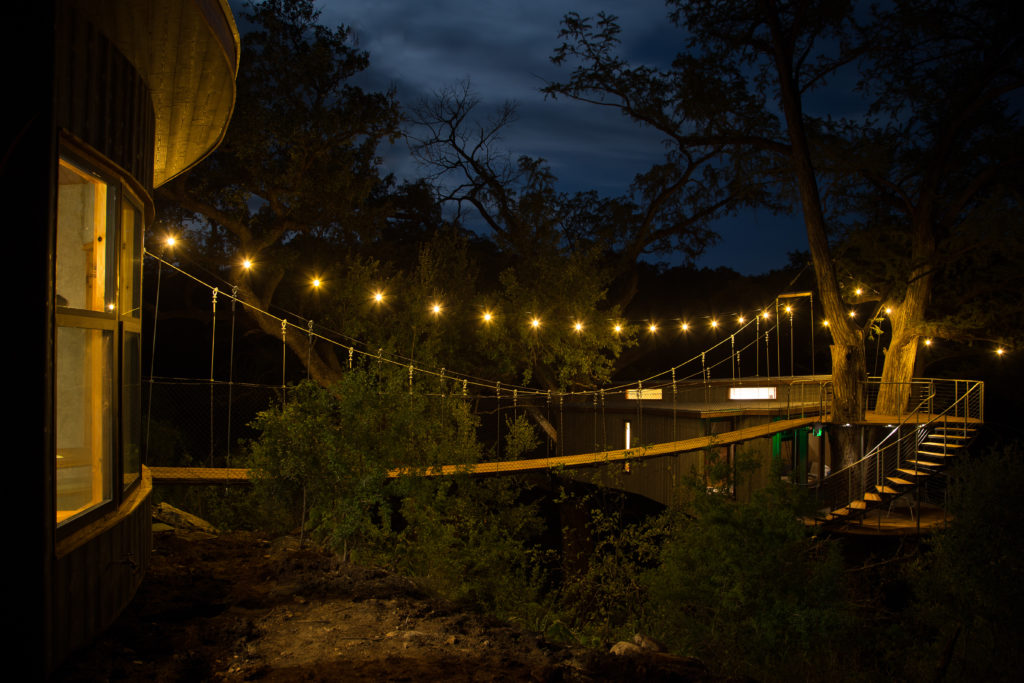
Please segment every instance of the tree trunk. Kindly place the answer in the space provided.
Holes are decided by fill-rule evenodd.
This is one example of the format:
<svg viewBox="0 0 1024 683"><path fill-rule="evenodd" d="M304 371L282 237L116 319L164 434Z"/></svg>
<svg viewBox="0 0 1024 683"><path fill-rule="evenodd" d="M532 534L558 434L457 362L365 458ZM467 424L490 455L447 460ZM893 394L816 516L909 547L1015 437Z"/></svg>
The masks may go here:
<svg viewBox="0 0 1024 683"><path fill-rule="evenodd" d="M833 457L840 459L840 467L852 464L859 456L858 430L846 426L862 421L864 417L864 389L863 380L867 377L865 352L863 343L846 345L836 343L831 346L832 357L833 395L831 422L835 427L830 431Z"/></svg>
<svg viewBox="0 0 1024 683"><path fill-rule="evenodd" d="M918 349L918 335L905 331L900 325L900 330L894 327L892 340L886 352L876 408L876 413L900 417L913 407L909 405L913 375Z"/></svg>

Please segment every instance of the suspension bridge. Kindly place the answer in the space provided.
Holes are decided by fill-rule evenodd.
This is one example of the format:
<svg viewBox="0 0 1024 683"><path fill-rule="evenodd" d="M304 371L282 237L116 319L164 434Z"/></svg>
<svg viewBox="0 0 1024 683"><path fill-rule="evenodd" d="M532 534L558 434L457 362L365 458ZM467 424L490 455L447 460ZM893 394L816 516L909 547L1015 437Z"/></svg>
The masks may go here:
<svg viewBox="0 0 1024 683"><path fill-rule="evenodd" d="M781 295L749 317L738 316L731 331L713 319L708 326L720 329L720 336L685 361L649 377L596 390L556 392L486 380L471 375L418 365L409 359L389 355L292 315L280 317L256 309L253 313L278 319L281 331L281 385L259 385L235 379L236 307L254 307L237 296L237 288L230 295L160 258L145 431L147 451L150 445L154 386L188 386L194 395L208 391L209 467L168 467L150 460L149 472L156 484L248 484L250 471L230 465L231 432L238 395L256 389L280 402L288 397L286 334L304 335L310 350L317 343L333 344L350 367L359 361L400 366L408 373L410 392L418 378L419 390L442 397L462 398L496 416L497 458L486 462L393 468L387 476L495 475L552 470L568 472L612 468L619 473L612 485L668 503L674 482L688 470L706 467L708 457L733 461L737 447L759 450L762 457L784 458L793 483L809 487L820 505L819 519L834 522L862 521L897 498L938 483L948 463L966 445L983 419L983 384L961 380L915 380L909 388L911 403L906 414L882 415L872 409L882 382L866 378L863 389L870 405L863 421L849 425L831 425L831 376L814 374L814 337L813 296L809 291ZM212 292L209 378L185 379L155 376L161 271L165 265L192 285ZM502 420L526 412L542 418L548 438L545 457L500 459ZM859 460L841 467L829 460L823 430L874 427L886 435L875 443L864 442ZM809 357L810 375L796 375L793 302L808 299ZM215 378L218 297L230 301L230 320L221 320L230 324L228 378ZM223 467L213 467L218 442L224 443ZM790 375L784 375L784 340L788 343ZM194 399L187 400L194 412L203 405ZM222 436L216 436L218 420L223 420Z"/></svg>

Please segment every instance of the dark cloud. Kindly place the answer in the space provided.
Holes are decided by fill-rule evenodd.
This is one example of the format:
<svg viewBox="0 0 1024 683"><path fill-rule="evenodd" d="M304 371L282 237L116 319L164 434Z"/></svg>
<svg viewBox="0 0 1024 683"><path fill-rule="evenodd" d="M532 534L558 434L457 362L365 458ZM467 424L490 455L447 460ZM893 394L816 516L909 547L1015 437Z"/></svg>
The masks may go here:
<svg viewBox="0 0 1024 683"><path fill-rule="evenodd" d="M371 66L360 82L365 87L380 89L395 86L401 104L410 106L444 88L468 79L484 113L492 111L508 100L518 103L518 120L503 136L511 154L545 158L560 181L559 188L571 192L594 189L605 195L625 194L634 176L662 158L665 150L659 135L639 127L613 110L567 101L546 99L540 91L545 82L567 78L568 71L551 63L550 58L557 46L561 19L571 10L590 17L603 10L620 17L623 56L632 62L665 67L682 44L685 36L669 24L663 0L634 0L617 3L603 0L440 0L420 3L403 0L321 0L321 23L332 26L344 23L354 30L361 48L369 51ZM699 264L713 267L728 265L742 272L757 273L786 264L788 252L805 247L799 222L754 214L723 222L720 228L723 239ZM401 178L416 178L420 172L400 144L383 153L389 170Z"/></svg>

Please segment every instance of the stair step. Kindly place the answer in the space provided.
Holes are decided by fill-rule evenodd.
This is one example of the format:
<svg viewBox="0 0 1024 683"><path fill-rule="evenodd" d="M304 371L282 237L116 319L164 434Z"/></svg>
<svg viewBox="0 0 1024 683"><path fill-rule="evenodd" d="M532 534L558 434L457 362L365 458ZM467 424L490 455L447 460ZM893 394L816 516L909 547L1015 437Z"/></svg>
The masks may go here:
<svg viewBox="0 0 1024 683"><path fill-rule="evenodd" d="M923 477L928 476L930 472L923 470L917 470L905 468L898 468L896 471L912 477Z"/></svg>
<svg viewBox="0 0 1024 683"><path fill-rule="evenodd" d="M868 506L864 500L855 501L851 502L849 506L851 509L862 510L866 510Z"/></svg>
<svg viewBox="0 0 1024 683"><path fill-rule="evenodd" d="M889 495L895 495L899 493L898 490L888 486L882 485L876 485L876 489L879 493Z"/></svg>
<svg viewBox="0 0 1024 683"><path fill-rule="evenodd" d="M973 438L973 433L969 433L965 435L961 433L954 433L936 432L932 434L932 438L953 439L965 440Z"/></svg>
<svg viewBox="0 0 1024 683"><path fill-rule="evenodd" d="M881 502L882 498L880 494L874 493L869 492L864 494L864 500L871 502Z"/></svg>
<svg viewBox="0 0 1024 683"><path fill-rule="evenodd" d="M928 458L949 458L957 456L955 453L950 453L934 452L918 450L918 456L924 456Z"/></svg>
<svg viewBox="0 0 1024 683"><path fill-rule="evenodd" d="M836 517L844 517L850 514L850 507L845 507L833 511L829 514Z"/></svg>
<svg viewBox="0 0 1024 683"><path fill-rule="evenodd" d="M913 486L913 482L897 477L891 476L887 477L887 479L890 482L899 486Z"/></svg>
<svg viewBox="0 0 1024 683"><path fill-rule="evenodd" d="M929 441L931 440L920 443L919 446L922 447L933 447L951 449L951 448L956 449L963 448L965 444L957 443L945 443L941 441Z"/></svg>
<svg viewBox="0 0 1024 683"><path fill-rule="evenodd" d="M936 468L941 468L943 465L940 463L922 460L906 460L905 462L911 465L915 465L919 467Z"/></svg>

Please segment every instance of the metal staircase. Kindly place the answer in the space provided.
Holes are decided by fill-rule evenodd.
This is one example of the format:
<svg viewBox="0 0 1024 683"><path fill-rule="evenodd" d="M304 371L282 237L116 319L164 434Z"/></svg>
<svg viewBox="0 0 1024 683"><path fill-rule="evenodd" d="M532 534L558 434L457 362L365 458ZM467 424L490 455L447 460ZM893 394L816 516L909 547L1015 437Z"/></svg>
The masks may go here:
<svg viewBox="0 0 1024 683"><path fill-rule="evenodd" d="M931 380L927 392L912 411L904 417L860 460L825 477L812 491L817 503L817 518L823 522L862 522L870 511L890 508L895 500L910 493L921 493L945 484L944 472L970 442L982 420L983 383L958 380Z"/></svg>

